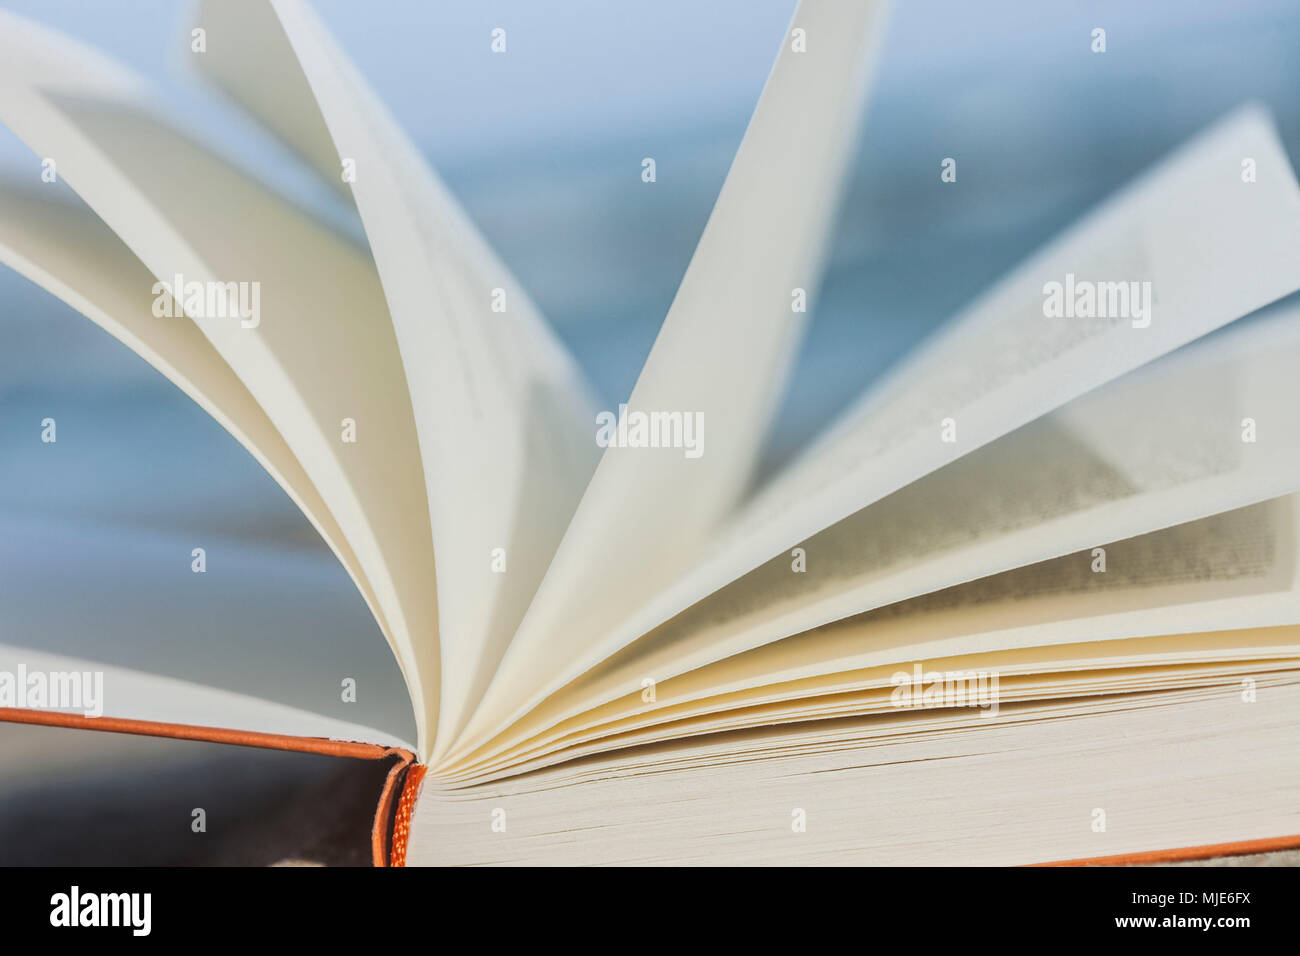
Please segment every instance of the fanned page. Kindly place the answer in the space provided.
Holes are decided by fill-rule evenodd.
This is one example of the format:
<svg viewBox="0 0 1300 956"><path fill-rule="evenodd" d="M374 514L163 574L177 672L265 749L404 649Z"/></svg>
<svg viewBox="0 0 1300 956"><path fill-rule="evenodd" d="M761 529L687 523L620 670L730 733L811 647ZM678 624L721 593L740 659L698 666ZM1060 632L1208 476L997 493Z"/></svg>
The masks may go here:
<svg viewBox="0 0 1300 956"><path fill-rule="evenodd" d="M1066 697L1120 691L1136 666L1147 667L1145 678L1162 687L1192 663L1216 662L1218 676L1239 679L1250 671L1246 662L1264 658L1270 667L1294 667L1300 651L1300 631L1293 625L1300 617L1300 586L1295 569L1297 500L1287 497L1105 546L1117 573L1095 574L1092 550L993 576L845 620L655 684L651 699L640 686L603 705L560 719L572 710L546 712L547 728L466 771L443 774L450 787L637 745L703 734L839 715L898 713L892 694L899 676L922 661L924 673L999 674L998 700ZM1087 683L1073 672L1094 669L1100 677ZM1106 599L1111 613L1094 615L1096 599ZM575 685L575 701L590 690L587 681ZM594 683L608 677L600 668L589 675Z"/></svg>
<svg viewBox="0 0 1300 956"><path fill-rule="evenodd" d="M355 557L349 568L363 594L372 593L377 618L399 661L415 708L420 740L437 721L437 636L430 529L410 403L380 284L369 256L166 124L149 104L139 82L90 50L5 12L0 15L0 79L5 87L0 119L40 155L58 155L60 174L162 284L184 287L170 294L182 317L159 320L177 324L189 318L271 421L302 470L310 468L312 485ZM245 311L209 310L204 294L190 301L190 283L223 289L233 280L246 284Z"/></svg>
<svg viewBox="0 0 1300 956"><path fill-rule="evenodd" d="M1007 631L1007 641L1043 644L1231 627L1300 624L1300 609L1290 567L1291 508L1249 511L1249 507L1300 489L1300 451L1290 437L1300 430L1300 399L1292 370L1300 359L1300 308L1290 303L1131 374L905 488L804 543L808 572L791 573L798 560L783 554L603 662L517 723L495 743L504 749L547 727L593 724L631 713L646 719L687 699L853 668L915 654L972 652L1004 648L983 630L965 602L952 599L966 582L1029 579L1038 571L997 572L1054 562L1085 593L1043 596L1041 615L1029 614L1028 590L1003 584L1001 613L1032 622ZM1221 550L1229 560L1239 546L1222 530L1232 514L1270 515L1267 525L1283 536L1264 558L1225 568L1223 600L1211 601L1204 576L1180 583L1173 563L1167 579L1141 577L1124 554L1128 541L1164 541L1195 566ZM899 611L926 607L923 594L951 611L952 630L943 641L928 638L933 621ZM892 640L866 611L887 606L907 638ZM1241 441L1243 419L1265 424L1266 436L1250 445ZM1092 574L1098 545L1107 552L1106 574ZM639 695L646 677L657 686L652 705ZM1072 623L1046 626L1068 606ZM1150 609L1143 614L1122 613L1130 600ZM1091 597L1099 588L1108 593L1104 610ZM553 728L534 741L561 735Z"/></svg>
<svg viewBox="0 0 1300 956"><path fill-rule="evenodd" d="M765 560L789 565L781 550L804 545L811 535L1096 386L1300 288L1300 191L1266 115L1247 108L1203 134L1057 240L950 323L950 330L887 381L790 470L762 491L670 586L648 586L603 630L587 612L572 612L579 625L548 631L549 640L528 644L527 619L512 647L520 674L559 674L522 698L526 703L508 712L489 710L491 695L480 709L480 728L455 753L459 759L498 734L505 744L525 732L524 714L567 683L702 599L695 620L709 619L708 596ZM1153 276L1150 315L1088 319L1044 316L1043 289L1082 268L1082 275ZM752 631L727 648L708 646L694 659L683 651L668 675L759 644L764 639ZM1245 189L1237 173L1240 155L1260 157L1262 190ZM768 640L832 619L812 610L780 635L780 624L768 630ZM679 657L671 646L636 679L659 679L666 659ZM838 614L866 610L846 598ZM985 565L970 576L999 570Z"/></svg>
<svg viewBox="0 0 1300 956"><path fill-rule="evenodd" d="M798 316L790 311L792 289L815 290L839 184L852 149L883 24L883 3L803 2L795 12L790 31L816 37L816 55L803 55L784 42L708 222L631 397L620 411L617 431L629 425L629 416L676 415L682 422L683 443L689 418L694 424L698 455L686 446L653 452L610 442L537 592L455 752L460 754L509 722L600 657L594 650L602 635L622 633L630 611L667 584L737 503L748 479L797 336Z"/></svg>
<svg viewBox="0 0 1300 956"><path fill-rule="evenodd" d="M33 521L8 520L2 537L7 544L0 588L6 610L0 630L6 672L38 669L33 653L59 672L105 668L104 686L114 691L96 704L111 717L158 722L178 722L251 731L415 745L407 698L399 675L366 644L365 624L342 594L334 599L328 632L296 626L297 607L316 603L320 585L308 573L292 581L252 550L215 552L212 571L197 588L187 562L178 565L175 555L189 555L193 542L139 539L128 554L108 527L77 535L69 520L55 533ZM152 315L152 275L90 210L74 201L51 200L38 193L0 188L0 260L72 306L145 358L236 437L288 493L351 573L372 614L378 610L355 556L310 479L267 416L194 324ZM358 708L333 707L319 690L336 684L347 673L370 689ZM162 582L189 595L190 605L158 604L149 597ZM195 616L216 626L199 644ZM111 589L95 582L105 567L116 568ZM53 667L58 656L45 653L57 647L67 656L66 666ZM124 607L125 612L104 620L105 606ZM250 682L247 662L261 661ZM262 580L279 582L277 590L262 584ZM112 598L126 591L129 602ZM72 567L65 555L80 557Z"/></svg>
<svg viewBox="0 0 1300 956"><path fill-rule="evenodd" d="M547 565L595 465L596 446L589 440L595 405L577 367L559 345L519 285L481 239L453 199L304 2L239 2L206 3L199 20L215 27L214 44L203 66L334 181L345 168L383 283L411 395L432 521L438 584L438 624L442 672L437 754L454 738L483 691ZM235 40L251 33L260 37L252 72L269 75L289 61L300 63L305 79L274 88L248 82L249 53Z"/></svg>

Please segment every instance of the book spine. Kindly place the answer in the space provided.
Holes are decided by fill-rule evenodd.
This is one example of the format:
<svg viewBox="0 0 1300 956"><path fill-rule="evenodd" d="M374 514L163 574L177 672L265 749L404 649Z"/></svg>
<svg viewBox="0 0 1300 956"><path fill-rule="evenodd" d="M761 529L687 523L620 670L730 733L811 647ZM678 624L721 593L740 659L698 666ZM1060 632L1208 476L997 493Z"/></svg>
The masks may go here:
<svg viewBox="0 0 1300 956"><path fill-rule="evenodd" d="M404 779L393 820L391 847L388 857L388 865L395 867L404 867L406 862L411 820L425 776L427 768L423 765L415 763L405 768Z"/></svg>

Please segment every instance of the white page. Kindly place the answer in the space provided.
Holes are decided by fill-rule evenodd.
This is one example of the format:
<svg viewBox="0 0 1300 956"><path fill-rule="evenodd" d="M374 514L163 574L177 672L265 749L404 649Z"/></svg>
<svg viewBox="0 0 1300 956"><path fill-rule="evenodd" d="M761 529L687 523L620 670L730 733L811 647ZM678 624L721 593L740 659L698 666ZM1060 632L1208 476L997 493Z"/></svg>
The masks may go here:
<svg viewBox="0 0 1300 956"><path fill-rule="evenodd" d="M1041 572L1040 565L1019 569L937 594L934 609L927 608L925 599L849 619L763 647L683 677L682 686L668 682L665 695L726 692L760 681L767 684L837 673L906 660L929 660L955 654L978 654L1021 648L1260 628L1281 628L1300 623L1300 570L1295 562L1300 535L1300 501L1295 494L1252 507L1268 510L1276 526L1276 562L1271 573L1259 578L1244 575L1238 579L1169 581L1152 586L1128 588L1098 579L1105 591L1096 595L1064 592L988 601L982 593L987 584L997 588L1004 577L1012 587L1017 578ZM1174 528L1134 539L1133 545L1159 548ZM1088 560L1088 554L1057 559L1048 565L1068 560ZM1206 556L1231 559L1210 546ZM1121 556L1125 549L1112 547L1110 551Z"/></svg>
<svg viewBox="0 0 1300 956"><path fill-rule="evenodd" d="M656 680L654 701L642 698L639 676L650 672L628 650L603 663L529 715L527 721L546 719L547 730L526 740L527 751L543 749L549 741L584 730L599 733L612 722L629 719L642 723L668 719L689 703L698 714L772 700L794 700L834 691L834 685L857 686L862 669L891 666L910 669L913 662L960 658L971 670L1002 666L976 655L1023 649L1035 653L1056 645L1079 645L1098 661L1127 657L1136 638L1168 637L1167 652L1177 660L1196 661L1203 645L1237 648L1220 657L1245 660L1247 649L1213 633L1255 628L1249 634L1270 636L1300 622L1300 581L1295 560L1300 533L1300 499L1291 495L1107 545L1108 573L1091 573L1093 554L1085 551L970 582L839 621L691 670ZM492 761L517 763L513 746ZM578 702L599 700L602 687L604 704L579 711ZM824 687L815 692L799 682L822 678ZM738 702L722 700L723 695L742 694ZM612 684L624 692L610 697Z"/></svg>
<svg viewBox="0 0 1300 956"><path fill-rule="evenodd" d="M761 494L704 560L660 594L629 613L583 651L572 642L561 643L570 668L527 699L528 703L475 739L490 735L563 683L742 574L846 516L1083 393L1300 287L1300 191L1267 116L1248 108L1221 122L1101 207L982 297L916 358L905 364L822 442ZM1148 327L1104 319L1047 319L1043 310L1045 282L1063 279L1068 272L1099 281L1151 281L1155 301ZM941 442L941 415L957 419L957 443ZM1257 160L1258 182L1241 182L1241 157Z"/></svg>
<svg viewBox="0 0 1300 956"><path fill-rule="evenodd" d="M1290 304L1273 314L1194 346L1093 393L919 481L803 542L808 571L793 573L789 555L783 555L727 586L634 644L623 654L622 680L675 673L877 607L1011 569L1300 490L1300 390L1300 306ZM1242 419L1251 417L1262 430L1253 443L1242 442Z"/></svg>
<svg viewBox="0 0 1300 956"><path fill-rule="evenodd" d="M105 715L271 732L334 736L339 725L377 727L375 735L350 738L375 743L414 739L415 717L399 668L380 641L366 607L328 551L242 542L214 534L160 533L136 525L100 524L78 517L33 517L0 511L0 642L18 663L53 657L96 662L105 671L104 710ZM257 712L295 714L294 721L314 721L312 729L282 722L258 726L249 720ZM196 574L191 567L191 548L205 547L206 571ZM343 680L355 680L355 702L343 699ZM219 709L227 696L239 707L227 713ZM128 684L115 683L120 674L134 675Z"/></svg>
<svg viewBox="0 0 1300 956"><path fill-rule="evenodd" d="M148 105L136 80L86 47L8 13L0 14L0 118L39 155L57 158L58 171L155 276L170 282L179 273L188 281L259 283L263 320L253 328L226 317L194 320L272 421L308 474L349 542L373 591L416 707L421 748L427 744L437 710L437 624L432 549L415 432L401 365L372 261L359 250L165 125ZM357 422L358 442L343 442L343 419Z"/></svg>
<svg viewBox="0 0 1300 956"><path fill-rule="evenodd" d="M150 363L191 398L241 443L299 507L348 571L382 628L383 616L356 557L307 474L262 409L197 327L190 323L152 317L152 276L124 245L86 206L46 198L39 193L0 187L0 260L86 316Z"/></svg>
<svg viewBox="0 0 1300 956"><path fill-rule="evenodd" d="M100 672L107 702L103 716L122 719L185 724L190 726L366 743L412 749L414 745L386 730L352 723L196 683L141 672L93 660L82 659L0 644L0 672L59 674ZM85 711L64 707L61 711L79 716Z"/></svg>
<svg viewBox="0 0 1300 956"><path fill-rule="evenodd" d="M887 721L900 716L890 696L899 672L914 673L915 661L905 660L860 670L752 689L741 693L682 702L670 708L628 713L622 720L580 728L576 722L563 724L564 733L528 741L527 749L514 751L464 777L439 776L440 783L448 785L528 773L542 767L647 745L662 745L694 736L750 730L769 731L782 724L844 718L872 718ZM1186 649L1159 654L1142 650L1143 640L1124 641L1124 651L1107 656L1099 644L1023 649L985 655L928 658L921 664L926 672L970 671L999 674L998 708L984 710L990 719L1018 702L1048 699L1072 699L1214 683L1240 683L1245 676L1267 679L1271 672L1300 668L1300 646L1294 642L1294 628L1272 628L1245 634L1290 632L1291 640L1269 638L1262 646L1233 643L1238 631L1206 635L1160 636L1146 641Z"/></svg>
<svg viewBox="0 0 1300 956"><path fill-rule="evenodd" d="M1005 278L872 390L807 454L757 496L737 522L736 539L725 547L739 551L761 540L794 543L888 493L1089 390L1300 288L1300 189L1268 115L1251 106L1237 111L1163 161ZM1043 286L1069 273L1111 282L1135 278L1151 281L1155 301L1149 327L1137 328L1129 321L1044 317ZM1261 171L1257 183L1241 182L1241 157L1255 158ZM957 442L940 441L941 417L957 419Z"/></svg>
<svg viewBox="0 0 1300 956"><path fill-rule="evenodd" d="M326 183L352 204L351 188L343 179L341 161L310 85L269 0L197 0L180 26L187 41L190 29L201 28L206 32L207 49L203 55L185 57L186 65L221 87L226 94L307 162Z"/></svg>
<svg viewBox="0 0 1300 956"><path fill-rule="evenodd" d="M481 694L547 566L596 462L592 405L580 373L511 276L479 236L447 191L307 6L293 1L273 5L304 72L339 155L356 162L352 191L368 235L389 304L414 407L433 526L438 575L439 621L443 672L438 750L448 744ZM504 291L506 312L491 311L494 289Z"/></svg>
<svg viewBox="0 0 1300 956"><path fill-rule="evenodd" d="M798 336L804 314L792 311L792 289L814 293L843 174L851 152L880 35L883 3L804 0L799 7L698 246L627 406L634 412L678 412L703 419L701 455L688 458L685 448L607 448L551 566L466 734L477 738L537 689L553 690L557 678L628 611L664 585L736 503L748 479ZM807 52L799 52L796 31L803 31Z"/></svg>
<svg viewBox="0 0 1300 956"><path fill-rule="evenodd" d="M1300 398L1300 305L1288 304L1128 375L969 455L803 542L807 569L795 574L790 555L782 555L715 593L596 666L515 725L492 746L495 751L539 728L634 692L646 678L673 686L671 678L788 637L786 653L802 639L789 636L873 609L994 574L1284 495L1300 488ZM1257 442L1243 444L1241 422L1247 415L1258 420ZM1116 630L1109 637L1128 637L1129 631ZM1229 618L1223 626L1246 626Z"/></svg>

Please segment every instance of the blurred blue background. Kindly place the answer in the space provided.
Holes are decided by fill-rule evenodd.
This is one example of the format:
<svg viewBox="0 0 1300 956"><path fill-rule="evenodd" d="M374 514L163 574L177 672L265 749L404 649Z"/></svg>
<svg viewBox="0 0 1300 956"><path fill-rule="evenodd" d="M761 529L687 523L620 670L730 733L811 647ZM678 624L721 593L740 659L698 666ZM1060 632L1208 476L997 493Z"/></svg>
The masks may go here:
<svg viewBox="0 0 1300 956"><path fill-rule="evenodd" d="M894 10L833 245L826 280L763 461L768 470L787 459L876 375L1020 259L1184 139L1246 99L1271 106L1294 161L1300 139L1300 5L1292 0L1199 1L906 0ZM459 2L316 0L325 21L526 287L587 370L608 408L627 397L692 253L794 9L793 0L661 0L646 5L570 0ZM324 613L339 627L379 636L343 574L290 503L241 448L159 375L99 329L22 279L0 273L0 513L100 526L106 533L226 538L251 554L293 553L338 600L275 626L318 627ZM52 25L114 54L164 87L182 119L230 157L325 216L340 215L311 174L187 71L189 5L168 0L3 0L0 6ZM0 129L0 174L34 183L39 160ZM43 547L41 537L0 539L0 579ZM60 457L33 454L32 439L46 414L60 420ZM649 187L638 178L642 156L656 157L659 182ZM958 183L940 184L940 160L958 158ZM508 54L489 52L490 30L507 29ZM1090 31L1107 29L1108 53L1090 52Z"/></svg>

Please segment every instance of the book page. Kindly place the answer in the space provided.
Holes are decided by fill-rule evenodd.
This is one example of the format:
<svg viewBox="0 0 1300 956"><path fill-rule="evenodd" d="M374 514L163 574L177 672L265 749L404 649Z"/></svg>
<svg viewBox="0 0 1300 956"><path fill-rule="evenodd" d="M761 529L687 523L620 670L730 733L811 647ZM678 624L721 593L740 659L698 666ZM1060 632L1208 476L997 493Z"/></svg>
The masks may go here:
<svg viewBox="0 0 1300 956"><path fill-rule="evenodd" d="M558 746L596 740L635 729L646 740L661 732L653 728L689 716L698 718L692 726L707 727L731 710L786 700L782 713L814 713L820 706L814 698L860 688L884 667L892 673L921 661L926 670L961 668L1015 672L1019 661L1032 660L1061 667L1061 653L1087 659L1092 667L1109 666L1155 647L1168 661L1184 663L1203 659L1206 649L1237 666L1250 658L1296 652L1294 625L1300 624L1300 579L1295 550L1300 537L1300 501L1293 495L1106 545L1107 570L1099 573L1091 550L1064 556L925 595L852 617L653 683L652 699L624 675L622 696L559 721L474 767L476 776L491 767L518 766L523 754L553 755ZM574 700L628 663L618 654L567 689ZM1253 643L1241 644L1241 629L1246 627Z"/></svg>
<svg viewBox="0 0 1300 956"><path fill-rule="evenodd" d="M1295 227L1300 218L1300 189L1269 115L1259 107L1243 107L1210 128L1102 205L995 286L862 397L803 459L756 497L739 524L767 524L800 498L828 499L832 487L856 486L911 447L931 462L948 462L1056 406L1300 288L1292 253L1300 246ZM1242 157L1258 158L1267 172L1256 182L1241 181ZM1056 307L1054 285L1077 289L1073 309ZM945 440L944 418L953 419L952 441Z"/></svg>
<svg viewBox="0 0 1300 956"><path fill-rule="evenodd" d="M947 710L973 709L990 722L1019 703L1034 701L1066 702L1083 698L1212 685L1241 685L1247 677L1257 682L1279 671L1300 668L1300 649L1294 628L1269 628L1117 641L1108 644L1052 645L980 654L898 662L701 698L587 727L567 726L564 735L549 733L471 770L440 779L445 786L477 785L574 760L602 756L632 747L670 745L689 737L751 731L769 731L783 724L865 717L885 721L901 717L925 722ZM909 681L932 686L931 704L902 702L895 691ZM945 706L942 683L953 684L954 703Z"/></svg>
<svg viewBox="0 0 1300 956"><path fill-rule="evenodd" d="M199 27L206 32L207 48L203 56L188 58L187 64L206 79L217 84L239 106L304 159L349 205L354 204L350 184L344 179L344 167L309 82L270 0L197 0L184 24L184 31Z"/></svg>
<svg viewBox="0 0 1300 956"><path fill-rule="evenodd" d="M799 552L781 555L679 615L595 667L515 725L496 744L502 746L572 715L637 691L647 679L658 684L727 657L868 610L1071 552L1086 571L1092 548L1300 490L1300 448L1291 439L1300 429L1300 385L1292 372L1300 358L1300 307L1289 303L1139 370L949 465L803 542ZM1252 432L1242 430L1246 418L1256 423ZM1276 587L1290 587L1289 575Z"/></svg>
<svg viewBox="0 0 1300 956"><path fill-rule="evenodd" d="M987 436L996 436L1095 386L1294 290L1300 282L1294 259L1300 199L1289 165L1267 118L1249 109L1220 124L1062 237L950 324L950 330L895 372L785 476L761 493L738 522L737 540L722 546L725 554L761 539L774 542L779 530L793 527L795 515L853 499L866 503L983 444ZM1150 277L1153 299L1149 327L1136 327L1128 317L1047 319L1043 313L1043 286L1072 272L1104 278ZM1240 156L1268 156L1269 180L1245 185L1237 174ZM952 418L955 442L944 442L944 418ZM786 538L786 548L804 541Z"/></svg>
<svg viewBox="0 0 1300 956"><path fill-rule="evenodd" d="M344 726L373 728L372 735L345 738L375 743L415 741L415 716L397 661L381 642L365 605L329 551L242 541L214 534L195 540L195 534L86 520L85 516L28 516L0 510L0 598L6 611L0 623L0 671L9 675L60 672L103 672L94 703L102 716L315 736L337 736ZM294 715L291 722L250 723L254 714ZM192 551L197 543L204 547L204 573L194 573ZM30 452L13 453L49 459L49 447L32 443ZM227 713L219 709L224 699L239 704ZM29 700L27 706L39 709L51 705ZM56 663L61 660L81 663L76 668Z"/></svg>
<svg viewBox="0 0 1300 956"><path fill-rule="evenodd" d="M350 187L366 229L392 317L414 409L435 543L442 669L441 716L435 753L448 744L480 697L551 558L596 463L594 404L578 369L529 300L310 9L297 1L273 4L285 39L282 57L296 57L339 157L334 172L349 163L356 173ZM284 102L257 108L294 138L308 104L292 108L303 87L291 83ZM222 3L219 16L228 23L246 5ZM216 67L223 76L230 73L218 50Z"/></svg>
<svg viewBox="0 0 1300 956"><path fill-rule="evenodd" d="M1300 726L1300 687L1295 670L1259 678L1259 702L1243 707L1238 683L1106 697L1013 704L991 722L969 708L819 721L702 737L575 761L514 779L451 790L427 781L413 816L408 861L412 865L749 865L798 864L951 865L956 860L1001 866L1263 838L1295 832L1294 792L1300 781L1292 749ZM1089 809L1105 807L1110 825L1101 835L1087 825ZM792 807L804 810L809 824L805 833L791 834ZM510 829L502 834L481 823L504 810ZM1242 800L1243 787L1256 783L1256 799Z"/></svg>
<svg viewBox="0 0 1300 956"><path fill-rule="evenodd" d="M239 694L186 680L164 677L111 664L0 644L0 672L50 675L101 674L104 688L112 688L104 715L112 718L165 723L182 723L190 726L374 744L412 750L414 742L388 729L359 724L280 704L267 699ZM75 708L43 708L84 716L83 710Z"/></svg>
<svg viewBox="0 0 1300 956"><path fill-rule="evenodd" d="M1300 287L1300 190L1266 114L1248 108L1221 122L1102 206L995 287L910 362L906 363L785 475L759 493L731 529L673 584L588 643L582 656L548 687L549 692L752 568L854 512L1083 393ZM1141 314L1052 318L1045 314L1045 288L1074 274L1093 283L1150 283L1150 298ZM1245 184L1238 174L1241 156L1254 157L1268 174Z"/></svg>
<svg viewBox="0 0 1300 956"><path fill-rule="evenodd" d="M260 405L308 474L350 545L382 611L382 623L408 683L423 743L437 718L437 623L427 505L409 397L378 277L369 256L164 123L131 77L80 45L10 14L0 14L0 77L7 92L0 104L0 118L40 156L57 157L59 176L70 184L161 283L183 286L186 299L167 321L194 322ZM149 289L164 308L181 295L158 297L167 286Z"/></svg>
<svg viewBox="0 0 1300 956"><path fill-rule="evenodd" d="M748 481L804 317L791 308L794 291L815 292L842 177L852 148L882 27L883 4L804 0L799 6L699 244L628 403L618 414L625 426L632 414L675 416L683 422L677 447L639 448L611 440L539 590L464 737L477 738L539 692L550 692L599 637L672 578L736 503ZM697 426L687 448L686 421Z"/></svg>
<svg viewBox="0 0 1300 956"><path fill-rule="evenodd" d="M32 191L0 186L0 260L96 323L165 375L236 438L288 494L344 565L382 628L383 616L356 557L307 474L263 410L195 325L152 316L152 276L126 246L83 204L50 199Z"/></svg>
<svg viewBox="0 0 1300 956"><path fill-rule="evenodd" d="M788 554L777 557L674 619L628 650L652 674L672 660L674 669L764 642L767 635L794 633L914 595L1254 502L1300 489L1300 449L1291 438L1300 431L1300 387L1292 371L1300 358L1300 308L1290 304L1273 316L1227 332L1087 396L901 490L802 543L803 565Z"/></svg>

